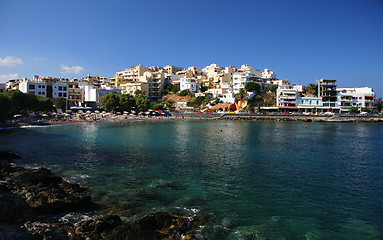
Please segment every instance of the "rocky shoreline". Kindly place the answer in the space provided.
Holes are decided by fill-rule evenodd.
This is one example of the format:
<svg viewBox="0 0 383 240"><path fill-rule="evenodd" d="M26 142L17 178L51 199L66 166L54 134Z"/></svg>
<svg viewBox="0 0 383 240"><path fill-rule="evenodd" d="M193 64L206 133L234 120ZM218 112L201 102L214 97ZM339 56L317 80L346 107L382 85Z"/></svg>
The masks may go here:
<svg viewBox="0 0 383 240"><path fill-rule="evenodd" d="M197 239L196 234L201 225L202 217L181 216L166 212L159 212L148 215L133 221L123 221L109 205L94 202L90 196L86 194L86 189L78 184L68 183L45 168L28 169L14 165L10 162L20 156L6 152L0 152L0 239L67 239L76 240L85 239L89 240L94 239ZM60 221L58 217L70 213L91 213L97 216L76 222Z"/></svg>

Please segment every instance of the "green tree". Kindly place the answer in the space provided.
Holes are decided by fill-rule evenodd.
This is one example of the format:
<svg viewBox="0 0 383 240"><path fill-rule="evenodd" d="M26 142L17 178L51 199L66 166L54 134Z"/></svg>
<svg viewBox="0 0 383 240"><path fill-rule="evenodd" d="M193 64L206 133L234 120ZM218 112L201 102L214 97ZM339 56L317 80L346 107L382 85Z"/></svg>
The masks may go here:
<svg viewBox="0 0 383 240"><path fill-rule="evenodd" d="M174 84L171 89L171 92L176 93L178 93L180 90L180 84Z"/></svg>
<svg viewBox="0 0 383 240"><path fill-rule="evenodd" d="M143 111L143 112L148 110L150 106L150 102L148 97L144 95L139 95L135 97L135 100L136 106L139 111Z"/></svg>
<svg viewBox="0 0 383 240"><path fill-rule="evenodd" d="M359 109L356 107L351 107L349 110L350 113L359 113Z"/></svg>
<svg viewBox="0 0 383 240"><path fill-rule="evenodd" d="M111 111L115 112L120 106L120 99L118 95L119 94L112 93L114 94L109 94L102 97L101 96L100 103L101 107L107 111Z"/></svg>
<svg viewBox="0 0 383 240"><path fill-rule="evenodd" d="M39 102L38 105L37 111L41 111L47 113L53 110L54 109L52 100L51 99L39 96L37 98Z"/></svg>
<svg viewBox="0 0 383 240"><path fill-rule="evenodd" d="M247 82L245 85L245 90L249 92L257 92L257 93L259 92L261 87L260 86L258 83L252 82Z"/></svg>
<svg viewBox="0 0 383 240"><path fill-rule="evenodd" d="M12 115L24 112L28 107L28 98L25 94L18 90L12 90L5 93L5 94L9 99L11 103L11 115Z"/></svg>
<svg viewBox="0 0 383 240"><path fill-rule="evenodd" d="M270 86L269 89L273 94L274 92L274 96L275 95L278 88L278 85L276 84L274 84Z"/></svg>
<svg viewBox="0 0 383 240"><path fill-rule="evenodd" d="M383 106L382 102L382 98L380 98L376 101L375 106L377 111L380 112L382 111Z"/></svg>
<svg viewBox="0 0 383 240"><path fill-rule="evenodd" d="M183 90L177 94L180 96L186 96L190 94L190 91L187 89Z"/></svg>
<svg viewBox="0 0 383 240"><path fill-rule="evenodd" d="M309 84L306 88L307 93L309 93L316 96L318 95L318 85L314 84Z"/></svg>
<svg viewBox="0 0 383 240"><path fill-rule="evenodd" d="M200 90L202 93L207 91L208 89L209 88L205 86L201 86L200 89Z"/></svg>
<svg viewBox="0 0 383 240"><path fill-rule="evenodd" d="M152 103L151 109L156 110L160 110L164 109L164 104L160 103Z"/></svg>
<svg viewBox="0 0 383 240"><path fill-rule="evenodd" d="M3 121L10 118L11 116L12 107L11 106L11 102L9 98L4 94L0 94L0 121Z"/></svg>
<svg viewBox="0 0 383 240"><path fill-rule="evenodd" d="M239 92L240 93L235 94L236 98L237 97L243 98L247 96L247 93L246 92L242 87Z"/></svg>
<svg viewBox="0 0 383 240"><path fill-rule="evenodd" d="M64 111L66 110L66 99L62 97L59 97L55 99L54 102L54 103L56 110L61 109Z"/></svg>
<svg viewBox="0 0 383 240"><path fill-rule="evenodd" d="M364 107L360 109L362 110L360 111L370 113L371 111L372 110L366 107Z"/></svg>
<svg viewBox="0 0 383 240"><path fill-rule="evenodd" d="M119 95L119 106L122 112L123 111L131 111L134 106L135 108L136 102L136 100L132 95L128 94L121 94L123 95Z"/></svg>

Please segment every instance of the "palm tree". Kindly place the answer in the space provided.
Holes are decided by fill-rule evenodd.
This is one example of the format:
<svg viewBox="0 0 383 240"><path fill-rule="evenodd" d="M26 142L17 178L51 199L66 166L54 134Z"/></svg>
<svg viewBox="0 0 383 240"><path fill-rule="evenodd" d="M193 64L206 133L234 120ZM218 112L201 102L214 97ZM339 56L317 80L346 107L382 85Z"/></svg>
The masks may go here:
<svg viewBox="0 0 383 240"><path fill-rule="evenodd" d="M306 88L307 93L309 93L316 96L318 95L318 85L314 84L309 84Z"/></svg>

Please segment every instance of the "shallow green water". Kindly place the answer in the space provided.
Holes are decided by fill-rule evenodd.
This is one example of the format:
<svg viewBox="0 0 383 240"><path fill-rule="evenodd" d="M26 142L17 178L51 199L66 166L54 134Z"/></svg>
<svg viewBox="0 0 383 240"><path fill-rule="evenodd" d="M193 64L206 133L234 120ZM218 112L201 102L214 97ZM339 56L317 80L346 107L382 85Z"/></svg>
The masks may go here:
<svg viewBox="0 0 383 240"><path fill-rule="evenodd" d="M10 150L21 154L23 158L18 163L30 165L46 165L55 172L64 175L69 180L86 185L96 200L120 203L139 203L132 218L156 211L169 211L191 214L210 214L214 224L201 230L201 234L213 239L382 239L383 232L383 125L372 124L324 123L301 123L226 121L167 121L169 122L135 123L123 125L106 124L17 129L0 131L1 150Z"/></svg>

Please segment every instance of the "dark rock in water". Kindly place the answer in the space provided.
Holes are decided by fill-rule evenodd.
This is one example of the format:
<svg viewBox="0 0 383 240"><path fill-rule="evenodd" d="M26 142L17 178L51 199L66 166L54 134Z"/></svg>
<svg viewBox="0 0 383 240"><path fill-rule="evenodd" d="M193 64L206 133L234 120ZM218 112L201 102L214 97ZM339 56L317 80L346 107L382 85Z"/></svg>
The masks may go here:
<svg viewBox="0 0 383 240"><path fill-rule="evenodd" d="M4 163L0 163L0 224L11 225L20 224L29 221L35 221L43 216L53 214L66 213L72 211L86 211L95 209L97 206L92 200L90 196L84 196L80 194L85 190L77 184L72 184L64 182L61 178L54 175L50 170L42 168L31 170L20 167L14 167L9 164Z"/></svg>
<svg viewBox="0 0 383 240"><path fill-rule="evenodd" d="M61 183L62 179L59 177L54 175L50 170L43 168L38 168L40 169L29 170L25 169L24 171L19 171L11 173L9 177L15 182L23 184L27 186L37 185L44 186L54 186Z"/></svg>
<svg viewBox="0 0 383 240"><path fill-rule="evenodd" d="M136 197L140 198L144 200L155 200L159 198L158 194L156 194L156 193L145 190L137 190L135 193Z"/></svg>
<svg viewBox="0 0 383 240"><path fill-rule="evenodd" d="M144 217L131 223L126 223L118 227L109 234L106 239L133 239L137 240L166 239L196 239L193 233L196 229L191 228L192 223L194 219L187 217L174 215L170 213L166 212L158 212Z"/></svg>
<svg viewBox="0 0 383 240"><path fill-rule="evenodd" d="M30 207L40 214L53 214L62 213L79 210L89 210L93 209L97 206L92 200L90 196L83 196L79 194L85 190L77 184L71 184L62 181L62 178L56 176L50 171L48 169L42 168L31 170L20 168L14 168L4 167L2 170L2 174L7 180L0 183L0 187L7 190L12 193L21 196Z"/></svg>
<svg viewBox="0 0 383 240"><path fill-rule="evenodd" d="M122 224L121 218L115 215L111 215L104 218L99 218L82 221L83 222L78 223L76 228L75 229L75 234L82 239L90 238L91 239L100 239L114 229Z"/></svg>
<svg viewBox="0 0 383 240"><path fill-rule="evenodd" d="M12 153L4 151L0 151L0 162L1 160L10 161L16 159L21 159L21 157L19 155Z"/></svg>
<svg viewBox="0 0 383 240"><path fill-rule="evenodd" d="M137 214L137 208L138 208L143 204L137 203L125 203L127 204L115 205L113 206L108 209L108 214L129 217L134 215Z"/></svg>
<svg viewBox="0 0 383 240"><path fill-rule="evenodd" d="M68 239L68 233L64 230L63 230L56 226L48 223L36 222L28 222L24 224L22 228L23 228L31 235L36 239L45 239L64 240Z"/></svg>

